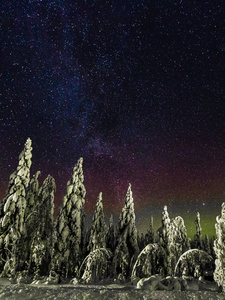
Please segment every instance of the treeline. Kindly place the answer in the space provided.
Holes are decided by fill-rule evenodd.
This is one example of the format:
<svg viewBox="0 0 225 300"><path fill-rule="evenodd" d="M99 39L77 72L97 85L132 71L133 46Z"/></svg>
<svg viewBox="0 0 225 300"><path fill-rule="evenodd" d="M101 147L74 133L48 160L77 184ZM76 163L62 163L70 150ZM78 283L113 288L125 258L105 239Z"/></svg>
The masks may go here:
<svg viewBox="0 0 225 300"><path fill-rule="evenodd" d="M180 217L170 220L166 205L162 213L162 226L155 232L153 226L153 217L151 217L150 227L146 235L138 234L135 222L135 216L131 185L129 185L124 204L118 223L115 227L112 216L109 221L109 225L106 225L103 209L102 193L99 194L90 230L86 230L84 206L86 191L83 183L84 179L82 166L83 158L79 159L73 170L72 178L67 182L67 190L55 221L54 219L54 196L56 188L54 178L48 175L40 188L38 178L40 170L30 180L30 175L32 144L29 138L19 157L19 161L16 171L9 177L9 185L4 199L0 203L0 276L19 281L31 279L33 281L44 280L48 282L60 282L72 278L87 283L94 282L102 279L109 278L122 282L150 276L156 274L160 274L164 277L180 272L184 275L201 276L206 271L203 266L205 256L211 263L210 256L213 262L208 267L214 274L214 278L220 287L225 284L225 265L224 261L225 255L225 203L223 203L221 217L218 217L216 225L217 239L201 236L200 214L196 215L196 232L193 242L188 238L184 220ZM178 262L184 262L179 258L190 249L199 249L199 261L198 265L189 255L184 264L178 268Z"/></svg>

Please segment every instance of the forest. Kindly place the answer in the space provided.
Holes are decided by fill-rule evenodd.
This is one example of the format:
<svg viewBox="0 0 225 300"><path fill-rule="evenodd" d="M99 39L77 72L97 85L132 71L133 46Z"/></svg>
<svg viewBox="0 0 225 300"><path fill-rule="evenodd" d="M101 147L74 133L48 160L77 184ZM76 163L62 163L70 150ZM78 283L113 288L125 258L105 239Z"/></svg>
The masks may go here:
<svg viewBox="0 0 225 300"><path fill-rule="evenodd" d="M86 228L84 207L86 191L83 183L84 179L82 166L83 158L79 159L73 170L73 174L67 183L66 192L56 218L54 218L54 197L56 186L54 178L49 175L40 187L38 179L40 170L30 178L30 169L32 162L32 140L28 138L20 155L17 169L11 174L5 197L0 203L0 277L9 278L11 282L38 283L43 282L53 284L68 282L72 284L89 284L107 282L132 284L139 288L149 287L149 289L180 290L190 288L192 280L198 281L198 288L208 290L225 292L225 202L221 205L221 215L215 219L216 237L201 236L200 214L197 213L195 222L196 228L196 233L193 240L188 237L183 218L179 216L171 220L166 205L162 210L162 225L156 232L153 227L153 216L150 217L150 227L145 235L138 233L135 223L135 214L131 186L130 184L125 197L124 206L120 214L118 223L114 224L113 217L106 223L103 209L102 192L98 197L90 229Z"/></svg>

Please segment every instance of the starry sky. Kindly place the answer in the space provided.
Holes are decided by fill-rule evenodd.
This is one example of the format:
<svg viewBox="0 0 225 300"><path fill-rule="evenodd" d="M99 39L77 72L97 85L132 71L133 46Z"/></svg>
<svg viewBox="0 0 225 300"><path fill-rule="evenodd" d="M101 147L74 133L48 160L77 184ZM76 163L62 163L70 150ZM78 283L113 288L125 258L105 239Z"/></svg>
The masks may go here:
<svg viewBox="0 0 225 300"><path fill-rule="evenodd" d="M92 216L99 192L103 192L104 211L107 218L112 214L117 218L122 208L129 182L132 186L138 230L147 231L151 215L155 216L157 230L163 206L167 204L170 217L181 215L184 219L191 236L195 230L194 220L197 210L201 215L203 233L214 234L215 217L220 214L221 205L225 197L225 134L224 63L225 27L221 1L129 0L118 1L96 0L56 0L52 1L32 0L2 0L1 5L1 64L0 79L1 89L0 112L0 198L4 197L10 175L16 168L19 155L27 138L32 138L33 152L31 175L41 169L41 183L49 173L55 178L57 186L55 198L56 209L60 205L74 166L79 158L83 156L84 183L87 190L85 209L88 217Z"/></svg>

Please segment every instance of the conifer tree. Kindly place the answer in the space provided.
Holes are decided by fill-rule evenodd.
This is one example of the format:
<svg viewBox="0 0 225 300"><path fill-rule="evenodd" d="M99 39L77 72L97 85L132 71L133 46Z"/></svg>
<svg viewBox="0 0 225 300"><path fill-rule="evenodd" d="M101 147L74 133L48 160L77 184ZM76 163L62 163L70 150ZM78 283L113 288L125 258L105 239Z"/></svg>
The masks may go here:
<svg viewBox="0 0 225 300"><path fill-rule="evenodd" d="M91 232L88 247L88 251L90 252L96 249L101 248L105 248L106 246L106 226L104 218L103 206L102 199L102 193L100 193L97 201L96 208L92 221Z"/></svg>
<svg viewBox="0 0 225 300"><path fill-rule="evenodd" d="M216 256L215 264L216 266L214 273L214 279L217 284L222 287L224 293L225 291L225 201L223 204L222 202L221 216L217 216L215 225L217 238L214 243L214 248Z"/></svg>
<svg viewBox="0 0 225 300"><path fill-rule="evenodd" d="M53 249L54 239L54 195L56 190L55 179L49 175L44 181L38 195L38 205L37 209L38 213L38 221L36 224L36 229L32 238L31 243L30 264L30 268L34 270L35 279L37 280L39 276L47 275L49 270L49 266L51 261Z"/></svg>
<svg viewBox="0 0 225 300"><path fill-rule="evenodd" d="M190 249L190 243L189 239L187 235L187 231L185 226L184 221L182 217L179 216L175 218L172 223L173 233L173 243L181 246L181 251L182 252L178 253L178 259L180 255Z"/></svg>
<svg viewBox="0 0 225 300"><path fill-rule="evenodd" d="M135 261L139 252L137 237L137 231L135 223L135 217L134 206L131 188L130 183L128 189L125 199L125 204L120 215L119 220L117 227L117 237L116 248L114 257L113 261L114 269L114 275L116 275L118 269L122 269L123 264L129 266L128 268L124 266L124 270L128 270L122 275L126 278L129 274L130 275ZM121 254L122 262L119 264L122 265L118 268L118 264L119 260L118 259Z"/></svg>
<svg viewBox="0 0 225 300"><path fill-rule="evenodd" d="M82 248L82 238L84 234L83 231L84 230L83 225L84 212L83 208L85 201L86 190L83 184L84 179L82 166L83 158L80 158L75 166L73 170L73 174L71 178L67 183L67 194L64 196L63 203L56 221L56 229L57 241L55 245L55 249L53 261L51 267L51 272L49 280L57 274L62 278L66 278L69 276L78 276L78 270L82 261L83 257Z"/></svg>
<svg viewBox="0 0 225 300"><path fill-rule="evenodd" d="M195 248L200 249L198 250L202 250L203 249L202 238L201 232L202 230L200 222L200 214L201 213L197 212L195 221L196 227L196 233L194 237L194 244Z"/></svg>
<svg viewBox="0 0 225 300"><path fill-rule="evenodd" d="M164 206L164 209L162 215L162 235L161 235L163 242L166 246L172 243L172 236L171 223L167 209L167 206Z"/></svg>
<svg viewBox="0 0 225 300"><path fill-rule="evenodd" d="M167 206L164 206L164 209L162 215L162 226L159 230L158 232L160 240L160 245L163 249L164 247L166 257L163 259L163 263L164 265L162 266L164 270L162 275L172 275L172 263L173 255L172 251L173 245L173 235L171 222L169 216L167 209Z"/></svg>
<svg viewBox="0 0 225 300"><path fill-rule="evenodd" d="M5 198L3 200L3 209L4 215L0 221L0 227L1 243L1 255L5 262L3 272L0 276L7 276L14 277L16 276L16 272L24 267L27 251L24 241L26 234L25 221L26 199L26 195L27 189L30 179L30 175L32 143L30 138L28 138L25 144L24 149L19 156L19 163L16 170L11 175L9 181L9 185L6 194Z"/></svg>

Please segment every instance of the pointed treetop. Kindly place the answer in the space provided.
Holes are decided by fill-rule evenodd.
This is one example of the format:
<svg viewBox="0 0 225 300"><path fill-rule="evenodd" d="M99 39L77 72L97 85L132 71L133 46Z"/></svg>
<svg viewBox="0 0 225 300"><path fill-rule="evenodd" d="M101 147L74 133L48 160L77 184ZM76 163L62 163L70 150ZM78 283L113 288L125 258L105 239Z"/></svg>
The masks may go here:
<svg viewBox="0 0 225 300"><path fill-rule="evenodd" d="M35 176L33 176L35 180L37 180L41 173L41 171L37 171L34 175Z"/></svg>
<svg viewBox="0 0 225 300"><path fill-rule="evenodd" d="M30 159L32 157L31 152L33 148L32 147L32 142L30 138L28 138L25 143L23 152L21 153L25 153L25 157L26 159Z"/></svg>
<svg viewBox="0 0 225 300"><path fill-rule="evenodd" d="M32 144L32 140L29 138L27 138L25 145L25 147L29 148L28 147L30 148Z"/></svg>
<svg viewBox="0 0 225 300"><path fill-rule="evenodd" d="M74 166L74 170L77 169L82 169L83 161L83 157L80 157L77 162L78 163Z"/></svg>
<svg viewBox="0 0 225 300"><path fill-rule="evenodd" d="M199 233L202 229L200 223L200 214L201 213L197 212L195 221L196 227L199 231Z"/></svg>
<svg viewBox="0 0 225 300"><path fill-rule="evenodd" d="M48 175L43 182L42 186L39 192L39 194L44 190L47 188L50 190L54 191L54 192L56 191L56 187L55 180L51 175Z"/></svg>
<svg viewBox="0 0 225 300"><path fill-rule="evenodd" d="M104 215L103 212L103 207L102 196L102 192L100 192L96 203L96 208L93 218L94 221L99 215L99 214Z"/></svg>
<svg viewBox="0 0 225 300"><path fill-rule="evenodd" d="M102 206L102 192L100 192L97 200L96 207L98 206Z"/></svg>
<svg viewBox="0 0 225 300"><path fill-rule="evenodd" d="M127 194L131 194L132 196L131 184L129 183L128 187Z"/></svg>
<svg viewBox="0 0 225 300"><path fill-rule="evenodd" d="M167 206L164 206L164 208L162 214L162 221L163 227L165 224L169 225L170 221L169 214L167 210Z"/></svg>
<svg viewBox="0 0 225 300"><path fill-rule="evenodd" d="M77 183L79 181L81 183L83 183L84 179L82 164L83 164L83 159L82 157L76 162L78 163L74 166L73 171L73 175L71 179L68 183L69 184L73 183Z"/></svg>
<svg viewBox="0 0 225 300"><path fill-rule="evenodd" d="M120 219L120 223L119 227L122 228L127 225L131 222L135 222L134 204L132 194L131 185L130 183L125 197L125 203L119 218Z"/></svg>
<svg viewBox="0 0 225 300"><path fill-rule="evenodd" d="M131 185L130 182L128 188L125 199L125 203L129 202L133 202L132 192L131 187Z"/></svg>

